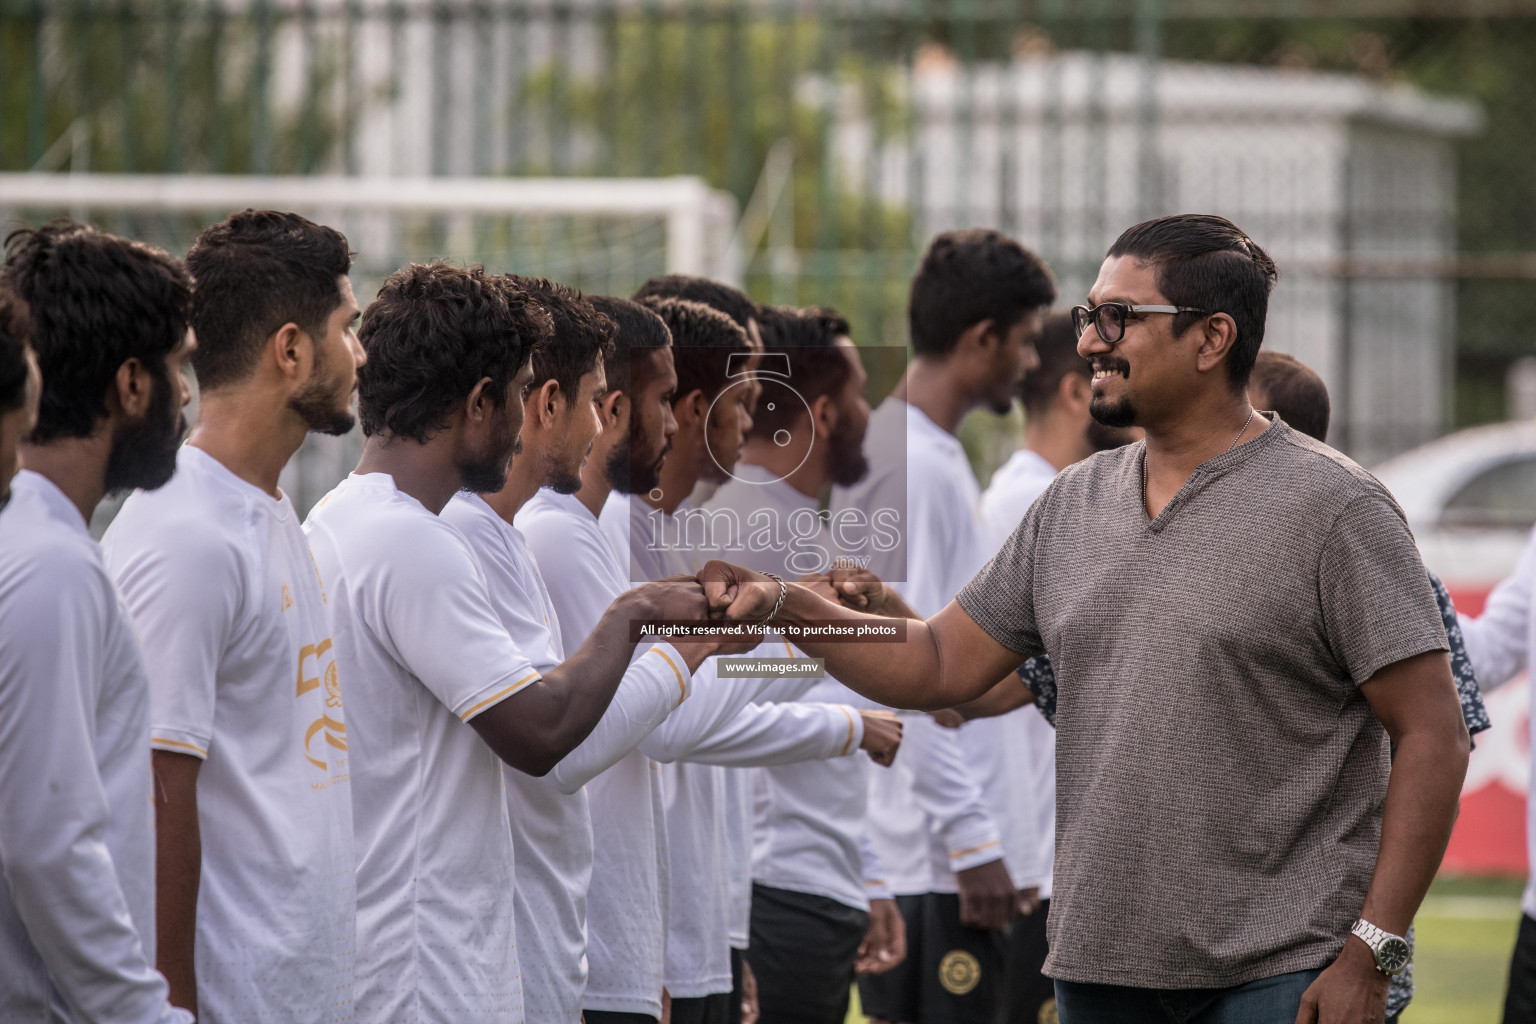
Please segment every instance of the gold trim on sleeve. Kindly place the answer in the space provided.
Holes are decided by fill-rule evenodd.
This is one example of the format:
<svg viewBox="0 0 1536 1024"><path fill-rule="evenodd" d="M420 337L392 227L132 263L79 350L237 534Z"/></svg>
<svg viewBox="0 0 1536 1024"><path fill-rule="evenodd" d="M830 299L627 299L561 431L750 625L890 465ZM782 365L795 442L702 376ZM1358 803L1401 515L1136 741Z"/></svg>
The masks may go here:
<svg viewBox="0 0 1536 1024"><path fill-rule="evenodd" d="M461 720L466 722L479 710L504 698L540 677L536 670L514 684L486 698L472 706L460 715Z"/></svg>
<svg viewBox="0 0 1536 1024"><path fill-rule="evenodd" d="M685 700L687 695L686 680L684 675L670 656L659 646L654 646L646 653L657 653L672 669L677 678L680 691L679 705Z"/></svg>

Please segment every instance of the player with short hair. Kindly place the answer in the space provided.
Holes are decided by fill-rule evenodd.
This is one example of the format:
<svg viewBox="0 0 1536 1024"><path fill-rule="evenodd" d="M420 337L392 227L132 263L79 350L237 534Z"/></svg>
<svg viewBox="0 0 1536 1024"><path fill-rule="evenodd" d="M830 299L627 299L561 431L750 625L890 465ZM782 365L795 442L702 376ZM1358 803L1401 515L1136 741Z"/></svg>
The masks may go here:
<svg viewBox="0 0 1536 1024"><path fill-rule="evenodd" d="M1331 403L1326 384L1312 368L1289 354L1262 349L1257 355L1249 382L1250 397L1255 407L1276 412L1290 427L1326 443L1331 416Z"/></svg>
<svg viewBox="0 0 1536 1024"><path fill-rule="evenodd" d="M1260 349L1248 385L1250 402L1257 408L1273 412L1289 426L1326 444L1332 405L1325 382L1312 368L1289 354ZM1432 571L1429 576L1446 628L1452 670L1468 733L1474 737L1491 726L1462 626L1450 595L1441 580ZM1415 988L1411 961L1407 968L1392 977L1388 993L1386 1024L1394 1024L1413 999ZM1501 619L1497 614L1486 623L1468 627L1476 637L1478 657L1487 657L1489 637L1498 635L1487 626ZM1516 1012L1506 1009L1506 1017L1524 1018L1519 1011L1520 984L1509 986L1516 999ZM1411 926L1405 935L1411 947L1415 937Z"/></svg>
<svg viewBox="0 0 1536 1024"><path fill-rule="evenodd" d="M8 237L0 284L28 305L32 345L43 383L35 424L21 445L21 466L0 519L0 868L9 884L0 890L0 1019L188 1023L192 1015L170 1005L165 979L155 969L155 868L149 748L149 685L136 638L87 525L103 496L132 488L162 486L173 475L190 390L181 372L195 344L188 320L193 282L181 263L162 251L64 220Z"/></svg>
<svg viewBox="0 0 1536 1024"><path fill-rule="evenodd" d="M742 291L725 283L696 275L666 274L649 278L632 296L633 301L647 303L660 299L680 299L699 303L726 315L746 333L749 347L761 350L763 343L760 325L762 317L758 306Z"/></svg>
<svg viewBox="0 0 1536 1024"><path fill-rule="evenodd" d="M541 673L511 638L491 605L483 570L460 532L438 515L460 489L492 493L503 488L521 429L534 345L551 336L551 320L533 297L473 267L411 265L392 274L364 314L359 337L368 358L359 373L359 414L367 440L356 471L318 504L306 524L332 615L337 659L350 668L348 736L357 852L358 948L353 1014L362 1020L427 1019L516 1023L524 1016L515 938L515 856L501 764L532 774L546 774L586 737L606 709L635 645L627 636L629 618L702 618L697 584L656 584L617 600L564 663Z"/></svg>
<svg viewBox="0 0 1536 1024"><path fill-rule="evenodd" d="M979 406L1001 415L1011 410L1018 383L1038 359L1031 343L1057 291L1049 269L1037 256L1000 232L978 229L941 233L931 241L911 282L908 314L913 360L899 386L873 414L869 423L871 473L858 485L833 491L832 511L892 509L904 511L900 544L888 554L876 553L868 567L923 614L935 614L985 562L989 551L977 508L981 492L956 432L965 414ZM1005 862L1007 825L982 796L983 788L1000 789L1008 784L996 777L1006 756L990 723L960 740L928 719L915 719L908 729L907 754L892 773L878 773L872 784L870 817L877 847L907 924L910 955L901 969L860 982L862 1005L876 1019L913 1024L950 1020L991 1024L1001 962L999 930L1019 912L1022 881L1010 877Z"/></svg>
<svg viewBox="0 0 1536 1024"><path fill-rule="evenodd" d="M143 644L151 682L151 741L155 774L158 957L176 1002L211 1024L266 1019L317 1023L350 1020L356 933L355 865L345 703L349 667L338 662L321 582L294 504L278 485L280 472L310 432L342 435L353 427L352 398L363 354L352 328L360 312L348 278L352 255L341 233L286 212L246 210L202 231L186 260L197 281L191 320L200 343L192 361L201 385L197 419L168 486L131 495L105 535L103 551Z"/></svg>

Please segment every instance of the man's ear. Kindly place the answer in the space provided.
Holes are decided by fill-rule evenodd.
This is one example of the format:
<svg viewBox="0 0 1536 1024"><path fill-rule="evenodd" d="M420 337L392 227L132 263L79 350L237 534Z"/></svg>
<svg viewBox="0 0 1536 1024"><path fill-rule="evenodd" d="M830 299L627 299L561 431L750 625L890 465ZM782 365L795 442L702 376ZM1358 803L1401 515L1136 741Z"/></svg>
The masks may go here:
<svg viewBox="0 0 1536 1024"><path fill-rule="evenodd" d="M679 430L686 423L691 426L703 423L707 415L710 403L701 389L695 389L673 402L674 416L679 424Z"/></svg>
<svg viewBox="0 0 1536 1024"><path fill-rule="evenodd" d="M953 351L958 353L970 349L986 351L995 343L1001 340L995 328L995 321L991 318L987 318L974 324L964 330L959 337Z"/></svg>
<svg viewBox="0 0 1536 1024"><path fill-rule="evenodd" d="M478 425L489 419L493 404L489 390L492 385L491 377L483 377L474 386L464 402L462 407L467 425Z"/></svg>
<svg viewBox="0 0 1536 1024"><path fill-rule="evenodd" d="M566 397L557 380L551 378L533 392L525 404L525 409L535 413L541 426L547 429L552 428L559 418L567 404ZM530 415L525 418L525 422L534 417Z"/></svg>
<svg viewBox="0 0 1536 1024"><path fill-rule="evenodd" d="M154 381L146 366L136 357L132 357L121 364L114 376L112 385L108 390L108 411L115 405L127 419L138 419L146 414L151 404ZM168 385L174 387L176 383L167 376Z"/></svg>
<svg viewBox="0 0 1536 1024"><path fill-rule="evenodd" d="M628 398L622 390L616 389L610 391L602 397L599 403L599 410L604 432L623 426L627 421L630 406Z"/></svg>
<svg viewBox="0 0 1536 1024"><path fill-rule="evenodd" d="M830 394L823 394L812 400L810 404L811 419L817 433L822 436L829 437L836 427L838 419L838 410L836 402Z"/></svg>
<svg viewBox="0 0 1536 1024"><path fill-rule="evenodd" d="M1198 325L1194 329L1199 331L1199 347L1196 352L1197 368L1200 372L1209 372L1215 369L1229 356L1237 335L1237 327L1231 316L1225 313L1218 313L1208 316L1202 325Z"/></svg>
<svg viewBox="0 0 1536 1024"><path fill-rule="evenodd" d="M1090 378L1084 373L1070 372L1064 375L1058 387L1057 401L1065 406L1085 408L1091 404L1092 390Z"/></svg>
<svg viewBox="0 0 1536 1024"><path fill-rule="evenodd" d="M283 378L291 382L301 382L308 379L313 367L315 354L313 340L294 323L290 322L284 324L269 337L267 345L276 366Z"/></svg>

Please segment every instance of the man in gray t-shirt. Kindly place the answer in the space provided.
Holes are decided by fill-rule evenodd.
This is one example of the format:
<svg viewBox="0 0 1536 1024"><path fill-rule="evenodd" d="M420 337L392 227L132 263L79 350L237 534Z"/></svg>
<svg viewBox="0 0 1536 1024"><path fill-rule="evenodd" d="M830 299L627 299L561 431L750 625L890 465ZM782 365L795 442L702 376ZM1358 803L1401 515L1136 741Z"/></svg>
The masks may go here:
<svg viewBox="0 0 1536 1024"><path fill-rule="evenodd" d="M975 700L1002 680L1027 700L1012 671L1026 657L1048 652L1057 677L1057 867L1047 970L1056 980L1061 1019L1071 1024L1144 1020L1289 1023L1381 1021L1389 976L1407 961L1403 934L1440 862L1453 820L1468 747L1435 599L1401 512L1373 477L1335 451L1253 411L1245 387L1260 341L1274 265L1259 247L1223 218L1187 215L1138 224L1116 241L1077 320L1080 352L1094 364L1092 413L1107 426L1143 426L1147 440L1070 467L1036 502L998 556L938 616L910 623L900 645L801 643L846 685L888 705L929 709ZM731 618L852 619L862 614L721 562L700 573L713 607ZM913 616L881 585L840 580L819 590L874 613Z"/></svg>
<svg viewBox="0 0 1536 1024"><path fill-rule="evenodd" d="M1438 607L1401 513L1377 481L1334 451L1277 421L1251 441L1200 465L1177 497L1150 521L1140 498L1144 442L1068 467L1041 496L993 562L960 593L958 603L992 638L1023 657L1049 651L1058 678L1058 856L1047 972L1056 979L1153 988L1217 988L1320 966L1333 959L1362 905L1375 861L1389 765L1387 736L1357 684L1390 663L1447 645Z"/></svg>

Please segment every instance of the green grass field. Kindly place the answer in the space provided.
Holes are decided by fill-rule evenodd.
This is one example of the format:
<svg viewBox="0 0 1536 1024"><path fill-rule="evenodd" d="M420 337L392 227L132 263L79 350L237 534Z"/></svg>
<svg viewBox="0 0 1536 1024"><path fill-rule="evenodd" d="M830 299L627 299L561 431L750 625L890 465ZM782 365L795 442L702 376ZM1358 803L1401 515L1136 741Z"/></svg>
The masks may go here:
<svg viewBox="0 0 1536 1024"><path fill-rule="evenodd" d="M1403 1016L1403 1024L1499 1024L1510 956L1520 917L1520 895L1523 885L1518 879L1437 879L1417 918L1416 999Z"/></svg>
<svg viewBox="0 0 1536 1024"><path fill-rule="evenodd" d="M1418 994L1403 1016L1403 1024L1499 1024L1509 961L1520 917L1521 880L1506 879L1442 878L1435 882L1418 917L1415 974ZM848 1024L864 1024L855 993Z"/></svg>

